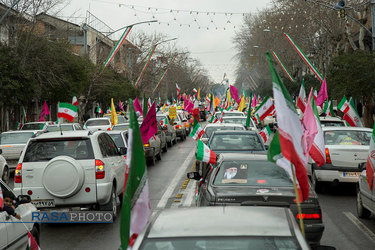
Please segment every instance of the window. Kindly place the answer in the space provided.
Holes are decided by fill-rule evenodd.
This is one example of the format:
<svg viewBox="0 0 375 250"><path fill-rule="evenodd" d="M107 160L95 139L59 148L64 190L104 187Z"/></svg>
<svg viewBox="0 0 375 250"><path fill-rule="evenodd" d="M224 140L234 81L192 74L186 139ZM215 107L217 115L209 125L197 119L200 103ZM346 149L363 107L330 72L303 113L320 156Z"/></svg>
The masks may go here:
<svg viewBox="0 0 375 250"><path fill-rule="evenodd" d="M91 120L87 121L86 126L103 126L110 125L110 120L108 119L102 119L98 120Z"/></svg>
<svg viewBox="0 0 375 250"><path fill-rule="evenodd" d="M324 136L326 145L369 145L370 143L371 136L371 132L364 131L346 130L333 130L329 131L325 131Z"/></svg>
<svg viewBox="0 0 375 250"><path fill-rule="evenodd" d="M108 134L104 134L105 139L107 142L107 148L108 156L119 156L120 154L118 150L118 148L115 143L112 139Z"/></svg>
<svg viewBox="0 0 375 250"><path fill-rule="evenodd" d="M20 133L2 133L0 136L0 143L1 145L12 144L26 144L28 140L32 137L34 133L32 132L27 132L23 133L19 132Z"/></svg>
<svg viewBox="0 0 375 250"><path fill-rule="evenodd" d="M67 125L51 125L47 127L47 131L49 132L64 131L73 131L73 125L69 125L71 124Z"/></svg>
<svg viewBox="0 0 375 250"><path fill-rule="evenodd" d="M211 136L210 145L212 150L225 151L263 151L264 149L263 144L260 140L259 136L256 134L246 134L242 133L238 134L233 133L227 134L215 134Z"/></svg>
<svg viewBox="0 0 375 250"><path fill-rule="evenodd" d="M125 147L124 141L121 134L109 134L110 136L114 141L117 147Z"/></svg>

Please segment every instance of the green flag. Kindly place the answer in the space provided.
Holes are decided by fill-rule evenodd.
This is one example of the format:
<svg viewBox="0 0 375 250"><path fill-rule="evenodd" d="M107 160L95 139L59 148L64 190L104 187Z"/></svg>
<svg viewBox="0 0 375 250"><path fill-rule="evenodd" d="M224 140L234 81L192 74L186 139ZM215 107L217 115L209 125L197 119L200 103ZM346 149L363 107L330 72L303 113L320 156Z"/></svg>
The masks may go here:
<svg viewBox="0 0 375 250"><path fill-rule="evenodd" d="M147 175L146 163L143 146L142 138L134 108L131 100L129 100L130 110L130 123L128 133L128 141L127 158L129 169L128 181L125 180L125 189L121 211L120 232L121 244L120 249L124 250L133 245L136 238L141 232L147 224L151 213L149 202L149 193Z"/></svg>
<svg viewBox="0 0 375 250"><path fill-rule="evenodd" d="M143 96L143 117L145 118L148 111L148 107L147 98L145 97L145 93Z"/></svg>
<svg viewBox="0 0 375 250"><path fill-rule="evenodd" d="M248 107L248 112L246 122L246 127L248 128L250 126L251 112L251 107L252 97L250 93L250 101Z"/></svg>

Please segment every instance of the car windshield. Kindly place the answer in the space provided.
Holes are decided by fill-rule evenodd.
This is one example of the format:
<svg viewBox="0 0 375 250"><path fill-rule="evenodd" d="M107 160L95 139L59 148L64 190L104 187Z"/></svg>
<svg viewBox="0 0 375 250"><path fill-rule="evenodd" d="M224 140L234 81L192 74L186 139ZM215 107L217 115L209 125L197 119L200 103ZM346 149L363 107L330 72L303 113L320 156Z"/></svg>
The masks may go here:
<svg viewBox="0 0 375 250"><path fill-rule="evenodd" d="M365 131L343 130L333 130L329 131L325 131L324 136L326 145L366 145L366 146L370 144L371 134L372 136L371 132Z"/></svg>
<svg viewBox="0 0 375 250"><path fill-rule="evenodd" d="M245 130L245 128L244 127L234 126L211 126L213 127L209 127L205 128L205 134L203 136L207 138L209 138L212 134L212 133L216 131L231 130Z"/></svg>
<svg viewBox="0 0 375 250"><path fill-rule="evenodd" d="M248 120L244 117L245 118L237 118L227 117L223 117L223 119L222 123L231 123L235 124L246 125L246 120ZM253 127L254 127L252 122L250 120L250 125L248 126Z"/></svg>
<svg viewBox="0 0 375 250"><path fill-rule="evenodd" d="M298 249L302 249L296 239L291 237L260 236L247 237L197 237L171 238L165 239L161 238L157 239L147 239L142 245L140 249L147 250L164 250L168 249L175 250L173 249L184 250L198 249L207 250L230 250L234 249L239 250L246 250L250 249L255 250L267 249L271 250L282 249L294 250Z"/></svg>
<svg viewBox="0 0 375 250"><path fill-rule="evenodd" d="M48 161L58 156L69 156L77 160L88 159L94 159L94 156L90 140L88 139L82 139L80 138L74 139L68 138L70 139L61 139L41 140L31 141L28 146L25 153L24 162L41 162Z"/></svg>
<svg viewBox="0 0 375 250"><path fill-rule="evenodd" d="M117 125L113 126L112 130L128 130L130 125L131 124L120 124L122 125Z"/></svg>
<svg viewBox="0 0 375 250"><path fill-rule="evenodd" d="M244 114L240 112L225 112L224 114L223 112L223 117L238 116L244 116Z"/></svg>
<svg viewBox="0 0 375 250"><path fill-rule="evenodd" d="M125 147L125 144L123 138L121 134L109 134L109 135L113 140L115 143L117 147Z"/></svg>
<svg viewBox="0 0 375 250"><path fill-rule="evenodd" d="M73 125L69 124L70 125L51 125L47 127L47 131L50 132L54 132L62 130L63 131L73 131Z"/></svg>
<svg viewBox="0 0 375 250"><path fill-rule="evenodd" d="M211 136L210 146L213 151L219 150L217 151L263 151L264 149L262 143L257 135L258 134L242 134L229 133L227 134L215 134Z"/></svg>
<svg viewBox="0 0 375 250"><path fill-rule="evenodd" d="M325 127L325 126L329 127L327 126L340 127L345 127L345 123L342 121L321 121L323 120L320 121L322 126Z"/></svg>
<svg viewBox="0 0 375 250"><path fill-rule="evenodd" d="M86 124L86 126L105 126L110 125L110 120L108 119L100 119L95 120L88 120Z"/></svg>
<svg viewBox="0 0 375 250"><path fill-rule="evenodd" d="M282 168L271 162L265 161L224 161L221 165L215 177L213 184L218 186L233 185L255 186L264 187L293 187L293 184L287 172Z"/></svg>
<svg viewBox="0 0 375 250"><path fill-rule="evenodd" d="M43 123L30 123L28 124L24 124L21 129L22 130L42 130L45 124Z"/></svg>
<svg viewBox="0 0 375 250"><path fill-rule="evenodd" d="M23 133L19 132L14 132L16 133L2 133L0 136L0 143L1 145L10 144L26 144L28 140L32 137L34 133L32 132L27 132Z"/></svg>

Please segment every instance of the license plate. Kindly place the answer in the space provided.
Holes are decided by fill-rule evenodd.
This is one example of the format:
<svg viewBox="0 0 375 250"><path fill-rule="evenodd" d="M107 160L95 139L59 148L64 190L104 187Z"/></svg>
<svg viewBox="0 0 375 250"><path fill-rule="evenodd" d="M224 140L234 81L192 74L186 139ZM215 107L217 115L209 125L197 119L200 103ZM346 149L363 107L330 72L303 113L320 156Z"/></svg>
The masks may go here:
<svg viewBox="0 0 375 250"><path fill-rule="evenodd" d="M359 177L361 173L359 172L343 172L343 177Z"/></svg>
<svg viewBox="0 0 375 250"><path fill-rule="evenodd" d="M38 208L45 207L55 207L55 205L54 200L50 199L52 200L32 200L32 202L30 202Z"/></svg>

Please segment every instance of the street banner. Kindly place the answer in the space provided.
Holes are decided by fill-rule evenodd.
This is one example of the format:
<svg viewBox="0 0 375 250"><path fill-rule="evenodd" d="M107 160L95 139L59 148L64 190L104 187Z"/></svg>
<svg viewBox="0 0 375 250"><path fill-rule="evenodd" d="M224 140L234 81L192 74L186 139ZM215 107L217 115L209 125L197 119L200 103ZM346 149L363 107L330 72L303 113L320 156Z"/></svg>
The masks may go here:
<svg viewBox="0 0 375 250"><path fill-rule="evenodd" d="M151 51L148 56L147 60L138 78L135 84L135 87L137 87L140 82L145 71L150 61L152 56L154 53L157 46L157 45L158 44L154 45Z"/></svg>
<svg viewBox="0 0 375 250"><path fill-rule="evenodd" d="M170 119L176 119L177 115L177 108L175 107L170 107L169 110L169 115Z"/></svg>

